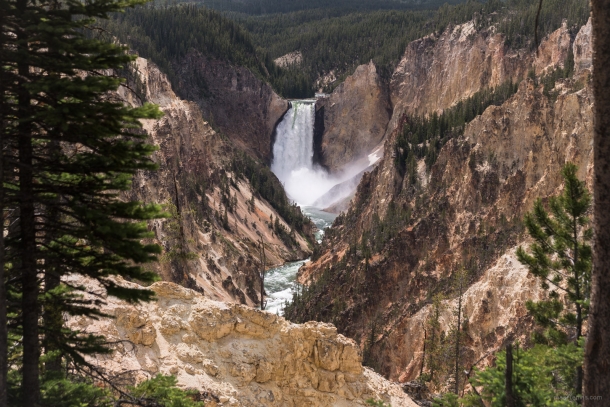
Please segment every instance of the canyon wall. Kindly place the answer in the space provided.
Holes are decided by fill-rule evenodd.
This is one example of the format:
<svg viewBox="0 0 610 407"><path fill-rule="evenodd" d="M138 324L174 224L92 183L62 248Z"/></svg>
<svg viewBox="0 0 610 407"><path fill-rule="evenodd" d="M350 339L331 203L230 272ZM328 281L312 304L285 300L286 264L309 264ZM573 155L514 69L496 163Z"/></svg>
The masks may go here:
<svg viewBox="0 0 610 407"><path fill-rule="evenodd" d="M592 93L589 81L590 53L590 22L578 32L574 41L565 25L542 42L537 57L533 52L509 51L502 43L502 35L484 31L479 33L471 23L449 28L438 38L430 36L410 44L392 79L391 94L394 111L385 136L384 157L375 170L363 177L349 210L337 219L325 238L321 252L300 273L300 281L310 283L310 291L287 315L294 320L316 320L333 322L341 332L360 343L367 363L389 378L407 382L420 374L425 331L423 324L430 310L431 297L438 292L447 296L443 327L448 332L454 308L453 273L463 267L467 270L469 287L464 298L468 327L463 365L490 363L492 356L507 340L520 339L526 343L533 324L523 303L540 295L538 284L514 258L515 246L528 243L522 224L523 215L531 209L536 198L546 198L560 191L562 166L570 160L579 166L578 176L590 183L592 172ZM428 114L445 109L485 87L497 85L508 79L523 78L532 67L540 75L563 65L569 48L573 47L576 72L572 78L558 80L551 91L545 90L538 78L521 80L517 93L501 105L487 108L484 113L466 125L462 136L450 140L443 146L435 163L428 170L422 159L417 167L416 182L398 172L392 157L396 141L408 114Z"/></svg>
<svg viewBox="0 0 610 407"><path fill-rule="evenodd" d="M359 66L352 75L347 77L343 83L338 86L328 98L318 100L316 106L317 114L323 116L323 120L318 119L317 125L322 127L323 132L321 136L320 155L318 161L332 172L337 172L349 166L358 166L358 160L362 159L361 169L369 166L368 155L382 142L390 116L391 109L387 85L380 76L375 65L371 63Z"/></svg>
<svg viewBox="0 0 610 407"><path fill-rule="evenodd" d="M444 110L484 89L494 88L508 82L518 82L527 76L530 70L540 76L565 63L571 43L571 32L565 24L541 42L538 54L525 50L513 50L506 46L503 34L495 32L495 28L477 29L477 24L473 21L461 25L451 26L440 34L432 34L409 44L389 81L382 78L373 63L362 65L327 97L316 102L316 160L333 174L347 168L362 169L375 162L383 153L381 145L401 123L405 115L426 115ZM577 51L583 53L589 51L579 46ZM344 202L339 207L346 207Z"/></svg>
<svg viewBox="0 0 610 407"><path fill-rule="evenodd" d="M277 95L268 84L256 76L247 68L233 65L228 62L209 58L193 49L181 62L175 65L177 80L176 92L181 98L198 103L204 116L216 130L220 131L239 147L270 163L272 156L273 132L276 125L288 108L288 102Z"/></svg>
<svg viewBox="0 0 610 407"><path fill-rule="evenodd" d="M360 351L353 341L337 333L336 328L328 324L312 322L302 325L291 324L279 316L247 307L212 301L194 291L169 282L159 282L150 287L156 294L157 301L133 306L109 297L102 311L114 317L92 321L86 318L73 318L69 323L72 328L96 333L103 332L107 340L116 343L113 354L96 356L95 363L111 375L120 375L136 383L159 373L176 376L180 387L194 389L204 398L206 406L258 407L263 406L293 407L364 406L367 399L381 400L395 407L417 407L397 384L391 383L369 369L362 366ZM136 285L120 280L121 285Z"/></svg>
<svg viewBox="0 0 610 407"><path fill-rule="evenodd" d="M235 161L245 160L243 153L226 137L218 133L203 118L199 104L181 99L175 95L167 78L155 65L139 57L135 65L137 74L129 80L136 93L120 88L120 95L129 103L137 105L145 101L158 104L165 115L159 120L147 120L143 125L149 136L148 142L159 148L152 157L159 167L158 171L137 173L133 181L133 187L129 197L147 203L162 204L169 215L167 219L152 221L150 227L155 235L154 241L164 247L159 263L153 266L164 280L176 282L204 293L211 299L254 305L260 300L260 285L258 275L261 265L259 242L264 242L267 268L307 257L311 251L309 241L313 241L312 226L308 224L302 233L294 233L293 240L276 234L273 227L275 218L289 232L292 228L272 205L263 198L250 183L250 179L236 171ZM266 170L266 177L274 178L270 171ZM264 171L263 165L259 164L256 171ZM275 180L277 188L281 189L279 181Z"/></svg>

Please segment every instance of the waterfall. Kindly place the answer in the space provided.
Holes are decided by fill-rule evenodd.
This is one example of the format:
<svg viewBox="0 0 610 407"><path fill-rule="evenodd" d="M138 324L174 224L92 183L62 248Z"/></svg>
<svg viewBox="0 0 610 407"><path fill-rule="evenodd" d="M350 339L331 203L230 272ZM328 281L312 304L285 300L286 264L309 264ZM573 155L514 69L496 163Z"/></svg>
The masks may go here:
<svg viewBox="0 0 610 407"><path fill-rule="evenodd" d="M315 116L315 101L310 100L292 101L291 106L276 129L276 139L273 148L273 160L271 169L282 182L289 197L300 205L310 205L319 197L329 190L337 181L328 175L326 171L313 163L313 143Z"/></svg>
<svg viewBox="0 0 610 407"><path fill-rule="evenodd" d="M274 173L283 181L287 180L293 171L301 169L313 170L313 139L315 116L315 103L300 101L296 101L291 103L290 107L283 119L278 125L276 129L277 138L273 147L273 154L274 158L271 168Z"/></svg>

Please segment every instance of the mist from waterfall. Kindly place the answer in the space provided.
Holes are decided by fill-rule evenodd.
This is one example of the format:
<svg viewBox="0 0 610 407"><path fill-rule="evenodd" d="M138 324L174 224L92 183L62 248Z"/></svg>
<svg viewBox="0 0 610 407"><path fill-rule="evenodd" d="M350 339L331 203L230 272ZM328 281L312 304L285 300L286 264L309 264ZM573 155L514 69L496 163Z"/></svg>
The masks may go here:
<svg viewBox="0 0 610 407"><path fill-rule="evenodd" d="M338 180L331 176L321 167L313 163L313 145L315 114L315 101L304 100L291 102L291 106L276 129L276 139L273 148L273 160L271 169L284 185L285 190L290 198L302 206L310 205L336 184Z"/></svg>

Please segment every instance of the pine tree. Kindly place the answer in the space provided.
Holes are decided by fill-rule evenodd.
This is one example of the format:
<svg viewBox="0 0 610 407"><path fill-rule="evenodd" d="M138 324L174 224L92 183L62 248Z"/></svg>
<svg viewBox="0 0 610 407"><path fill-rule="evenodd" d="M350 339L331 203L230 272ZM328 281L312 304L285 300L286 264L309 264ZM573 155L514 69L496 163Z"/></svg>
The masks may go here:
<svg viewBox="0 0 610 407"><path fill-rule="evenodd" d="M460 380L462 370L462 361L461 357L463 349L462 339L464 336L465 318L463 306L463 298L467 284L468 274L467 270L461 268L454 273L453 288L457 297L457 302L455 310L454 308L455 321L455 325L450 333L453 349L452 356L453 362L454 390L454 394L459 395Z"/></svg>
<svg viewBox="0 0 610 407"><path fill-rule="evenodd" d="M20 405L40 406L40 377L41 335L45 337L43 353L52 351L75 363L84 363L83 354L104 350L103 338L74 332L58 325L57 314L100 316L99 301L84 299L80 294L88 289L63 278L68 275L79 275L96 280L108 294L133 302L152 299L151 291L123 287L113 276L146 282L154 281L157 276L142 269L139 264L154 260L159 246L141 243L142 239L151 236L144 221L161 216L160 207L121 200L119 193L130 189L131 178L136 171L154 169L156 165L148 158L154 149L145 143L139 119L160 117L158 109L150 104L131 109L111 96L122 81L108 74L108 70L126 67L133 58L121 47L85 37L83 33L96 17L103 17L139 2L139 0L117 1L95 0L89 2L10 0L2 2L3 23L2 28L2 146L4 209L12 213L12 224L4 241L6 249L1 270L9 271L11 284L1 293L13 292L10 305L18 313L9 324L21 338L22 358L12 365L20 364Z"/></svg>
<svg viewBox="0 0 610 407"><path fill-rule="evenodd" d="M533 211L525 216L525 226L534 241L527 252L522 246L517 249L517 256L520 262L527 266L530 272L540 279L542 288L548 295L548 299L536 302L528 301L526 306L539 325L545 328L544 334L534 336L537 341L552 345L561 345L569 342L578 343L583 334L583 326L588 317L591 283L592 250L589 243L592 238L592 230L589 226L588 212L590 207L591 197L584 182L577 179L577 167L571 163L567 163L562 170L564 181L564 190L559 196L550 198L549 203L550 214L545 208L540 198L535 203ZM579 366L576 373L575 394L582 394L582 367Z"/></svg>
<svg viewBox="0 0 610 407"><path fill-rule="evenodd" d="M436 384L440 384L437 376L442 375L443 371L444 358L443 339L442 334L443 332L440 319L441 314L444 310L445 306L443 302L445 297L441 294L437 294L432 298L431 313L427 319L424 330L426 338L424 345L424 359L422 362L422 372L425 364L426 370L421 379L423 381L430 381Z"/></svg>

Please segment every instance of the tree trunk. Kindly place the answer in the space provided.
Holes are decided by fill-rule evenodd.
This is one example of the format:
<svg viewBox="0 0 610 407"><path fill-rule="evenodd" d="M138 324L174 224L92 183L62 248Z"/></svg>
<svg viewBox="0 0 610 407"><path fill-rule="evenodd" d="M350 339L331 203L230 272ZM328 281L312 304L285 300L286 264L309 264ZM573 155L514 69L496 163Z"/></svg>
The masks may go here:
<svg viewBox="0 0 610 407"><path fill-rule="evenodd" d="M459 367L460 345L460 340L461 318L462 296L462 281L460 280L460 288L459 287L460 292L458 302L458 311L456 332L455 365L455 394L458 395L459 393ZM463 278L460 275L460 279Z"/></svg>
<svg viewBox="0 0 610 407"><path fill-rule="evenodd" d="M513 394L513 385L512 381L513 373L513 363L512 344L508 344L506 350L506 359L505 382L505 389L506 403L506 407L515 407L514 399Z"/></svg>
<svg viewBox="0 0 610 407"><path fill-rule="evenodd" d="M426 331L425 326L423 326L424 336L423 346L422 357L422 362L420 370L420 377L423 373L424 367L425 367L426 349L427 332Z"/></svg>
<svg viewBox="0 0 610 407"><path fill-rule="evenodd" d="M266 262L266 256L265 252L264 243L261 236L260 245L260 258L261 262L260 281L260 287L261 291L260 296L260 300L261 310L265 310L264 293L264 285Z"/></svg>
<svg viewBox="0 0 610 407"><path fill-rule="evenodd" d="M589 330L585 353L584 406L599 406L610 403L610 72L608 68L610 64L610 0L592 0L593 56L593 82L595 102L594 121L594 167L595 171L594 188L594 223L595 231L591 305L589 321Z"/></svg>
<svg viewBox="0 0 610 407"><path fill-rule="evenodd" d="M52 294L53 290L60 286L61 280L60 276L61 271L57 261L53 254L49 253L44 260L45 269L44 272L44 290L47 294L43 305L44 337L43 347L46 355L45 369L45 373L53 372L56 375L61 373L61 354L49 359L48 353L60 351L58 341L63 324L63 318L61 306L61 300ZM59 221L60 215L58 210L61 200L61 196L57 196L47 204L46 211L47 222L50 223L45 231L45 244L49 247L56 238L58 234L54 226ZM61 153L61 148L57 140L54 140L49 143L46 154L53 160L58 160Z"/></svg>
<svg viewBox="0 0 610 407"><path fill-rule="evenodd" d="M19 223L18 269L21 275L22 295L23 356L22 381L22 395L23 405L35 407L39 405L39 394L40 390L39 381L39 333L38 320L39 316L37 263L36 258L36 242L34 198L32 126L27 119L30 115L31 105L29 92L25 87L27 78L30 74L28 64L21 61L18 65L19 84L18 101L19 117L25 119L18 126L18 149L19 189L18 193ZM28 34L18 30L17 35L18 46L24 54L28 54ZM26 21L27 5L27 0L20 0L17 4L18 15Z"/></svg>
<svg viewBox="0 0 610 407"><path fill-rule="evenodd" d="M7 394L8 354L7 356L8 342L7 298L6 291L6 280L4 264L5 264L4 255L4 231L5 227L4 222L4 190L3 186L4 178L4 138L4 128L5 107L3 100L0 108L0 125L2 126L0 136L0 406L4 406L8 405ZM4 87L3 78L0 78L0 95L4 95ZM3 26L4 15L0 16L0 27Z"/></svg>
<svg viewBox="0 0 610 407"><path fill-rule="evenodd" d="M38 320L39 316L38 295L38 281L36 265L35 218L33 191L33 184L32 163L33 149L31 137L20 133L19 144L19 218L20 236L19 259L22 284L23 358L23 375L22 388L24 405L31 406L37 406L39 397L39 337Z"/></svg>
<svg viewBox="0 0 610 407"><path fill-rule="evenodd" d="M579 236L577 219L574 217L573 224L573 236L572 236L574 243L573 252L574 262L573 273L575 280L576 308L576 343L577 345L582 335L583 318L582 317L582 309L580 301L584 300L581 293L580 285L581 277L578 269L576 266L579 260L578 255L578 240ZM583 369L581 365L576 368L575 387L575 395L582 395L583 377ZM577 400L578 405L582 403Z"/></svg>

